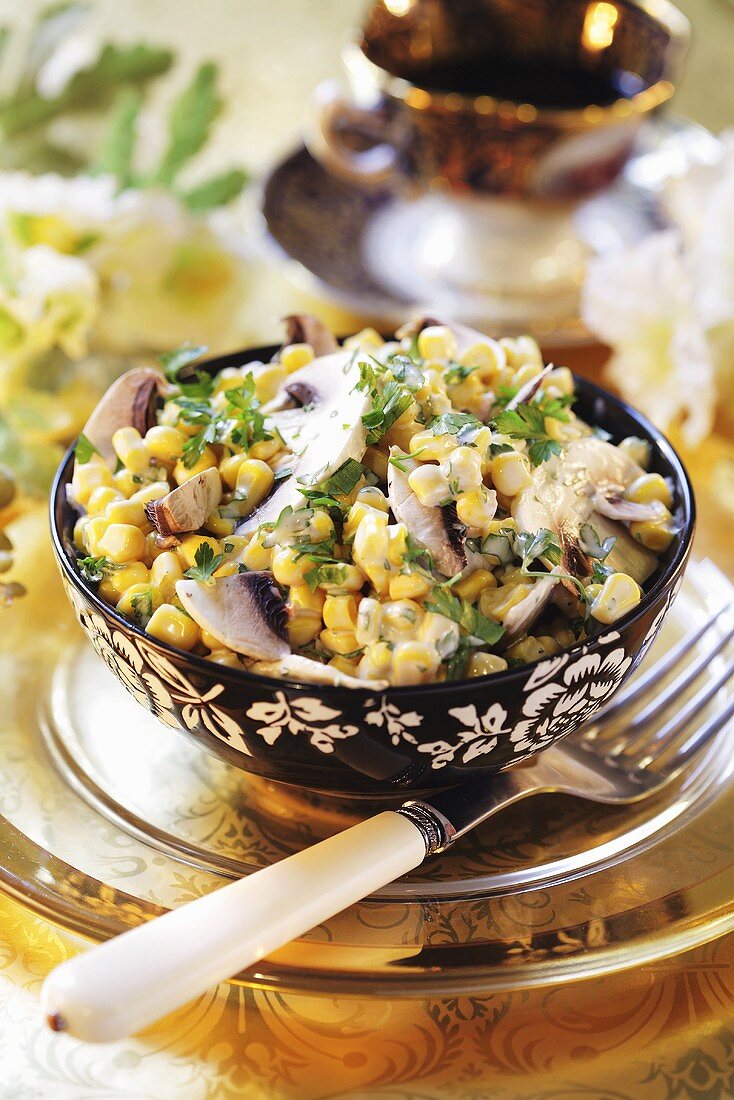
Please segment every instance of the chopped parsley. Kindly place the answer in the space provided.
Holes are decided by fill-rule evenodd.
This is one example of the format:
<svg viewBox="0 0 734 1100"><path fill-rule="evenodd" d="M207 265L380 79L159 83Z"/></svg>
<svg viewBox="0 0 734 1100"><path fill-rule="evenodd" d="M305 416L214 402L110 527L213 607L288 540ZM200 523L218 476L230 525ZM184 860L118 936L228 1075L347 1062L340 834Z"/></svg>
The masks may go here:
<svg viewBox="0 0 734 1100"><path fill-rule="evenodd" d="M223 441L228 437L233 444L247 448L256 442L272 439L274 434L267 430L265 417L260 410L260 403L256 395L254 379L251 371L245 378L241 386L224 390L226 407L223 413L215 413L207 399L208 394L193 396L189 393L173 398L180 409L179 420L187 425L199 427L200 431L188 438L183 448L182 461L187 470L193 468L201 458L207 445Z"/></svg>
<svg viewBox="0 0 734 1100"><path fill-rule="evenodd" d="M316 488L326 497L347 496L352 492L360 480L367 472L365 467L359 462L349 457L331 476L311 488Z"/></svg>
<svg viewBox="0 0 734 1100"><path fill-rule="evenodd" d="M457 363L453 363L445 370L444 380L448 386L453 386L458 385L465 381L471 374L478 370L478 366L468 366Z"/></svg>
<svg viewBox="0 0 734 1100"><path fill-rule="evenodd" d="M381 390L376 388L371 391L372 401L372 408L362 416L362 422L367 430L366 442L368 446L378 442L413 403L413 398L410 388L394 379L387 382Z"/></svg>
<svg viewBox="0 0 734 1100"><path fill-rule="evenodd" d="M82 464L89 462L93 454L99 453L97 449L83 433L80 433L74 448L75 457L78 462Z"/></svg>
<svg viewBox="0 0 734 1100"><path fill-rule="evenodd" d="M528 442L528 455L532 464L537 467L552 457L561 454L561 447L559 442L551 437L547 431L545 422L548 417L564 422L568 421L567 405L571 402L569 398L554 398L540 403L520 404L513 410L505 409L496 415L495 424L497 430L513 439L524 440Z"/></svg>
<svg viewBox="0 0 734 1100"><path fill-rule="evenodd" d="M113 562L105 556L93 557L95 556L89 556L77 559L77 563L83 578L88 582L92 584L97 584L100 582L112 572L122 568L122 565Z"/></svg>
<svg viewBox="0 0 734 1100"><path fill-rule="evenodd" d="M477 638L477 644L495 645L504 634L504 627L483 615L476 607L451 593L446 586L435 587L431 595L431 601L425 603L426 609L443 615L458 624L470 638Z"/></svg>
<svg viewBox="0 0 734 1100"><path fill-rule="evenodd" d="M435 435L459 435L464 429L475 430L480 428L484 425L477 417L470 413L460 412L446 412L430 420L427 427Z"/></svg>
<svg viewBox="0 0 734 1100"><path fill-rule="evenodd" d="M224 559L224 555L220 553L215 555L210 543L202 543L197 549L195 555L195 565L184 572L184 577L203 582L212 582L214 573L221 565Z"/></svg>
<svg viewBox="0 0 734 1100"><path fill-rule="evenodd" d="M142 627L146 626L153 614L153 595L152 588L148 588L132 596L130 601L132 612L132 616L137 624Z"/></svg>
<svg viewBox="0 0 734 1100"><path fill-rule="evenodd" d="M462 638L455 652L450 656L446 662L446 680L449 681L462 679L466 677L468 662L472 647L467 640Z"/></svg>
<svg viewBox="0 0 734 1100"><path fill-rule="evenodd" d="M345 582L346 571L349 567L347 563L330 560L317 565L304 574L304 581L313 592L319 585L330 585L339 586ZM308 557L313 559L311 554L307 554Z"/></svg>
<svg viewBox="0 0 734 1100"><path fill-rule="evenodd" d="M170 382L178 385L181 381L181 374L183 370L197 361L208 351L208 347L204 345L196 346L187 343L176 349L157 356L163 368L165 376Z"/></svg>

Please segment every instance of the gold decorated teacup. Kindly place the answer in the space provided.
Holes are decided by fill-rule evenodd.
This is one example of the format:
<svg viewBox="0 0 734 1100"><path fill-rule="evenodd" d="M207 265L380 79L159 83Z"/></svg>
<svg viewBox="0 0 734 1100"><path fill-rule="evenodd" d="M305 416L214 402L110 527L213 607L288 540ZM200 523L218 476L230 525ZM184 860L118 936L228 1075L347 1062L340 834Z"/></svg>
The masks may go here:
<svg viewBox="0 0 734 1100"><path fill-rule="evenodd" d="M329 81L317 90L317 119L306 139L311 152L330 171L362 187L390 186L396 198L373 219L363 244L366 265L374 279L403 301L419 303L481 327L548 333L576 316L588 249L574 222L580 202L611 184L631 155L641 123L670 99L690 33L687 19L666 0L380 0L372 5L361 31L350 36L342 54L350 88Z"/></svg>

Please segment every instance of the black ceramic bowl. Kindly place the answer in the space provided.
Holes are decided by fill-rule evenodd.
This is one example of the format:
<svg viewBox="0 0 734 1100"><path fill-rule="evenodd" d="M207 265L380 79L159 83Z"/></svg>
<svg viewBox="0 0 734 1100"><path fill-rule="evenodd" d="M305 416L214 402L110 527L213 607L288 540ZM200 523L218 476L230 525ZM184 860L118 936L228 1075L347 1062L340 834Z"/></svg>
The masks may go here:
<svg viewBox="0 0 734 1100"><path fill-rule="evenodd" d="M236 766L271 779L334 792L415 790L449 786L482 772L489 774L526 758L572 732L599 710L634 669L654 640L681 582L692 543L695 509L691 484L679 457L663 435L636 411L599 387L578 378L575 409L583 419L610 432L615 441L634 434L653 443L652 470L670 478L675 488L674 508L680 532L648 582L642 604L611 627L556 656L485 677L441 684L387 689L379 693L273 679L221 666L154 640L105 603L81 577L76 567L72 533L76 516L66 497L73 467L73 452L67 454L56 476L51 499L51 523L54 548L68 596L96 651L129 691L157 717ZM209 362L212 373L235 363L270 359L276 348L254 348Z"/></svg>

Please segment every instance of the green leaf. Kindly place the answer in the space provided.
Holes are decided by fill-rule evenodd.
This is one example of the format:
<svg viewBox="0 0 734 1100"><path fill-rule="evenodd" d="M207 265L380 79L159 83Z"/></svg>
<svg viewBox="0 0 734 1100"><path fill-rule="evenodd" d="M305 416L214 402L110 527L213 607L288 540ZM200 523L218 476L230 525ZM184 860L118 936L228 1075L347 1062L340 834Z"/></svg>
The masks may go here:
<svg viewBox="0 0 734 1100"><path fill-rule="evenodd" d="M132 611L132 615L137 625L144 628L147 624L152 616L153 612L153 597L152 586L145 590L134 595L130 601Z"/></svg>
<svg viewBox="0 0 734 1100"><path fill-rule="evenodd" d="M341 562L328 562L317 566L305 573L304 579L309 588L313 591L321 584L328 584L338 586L342 584L345 578L346 571L349 567L347 563Z"/></svg>
<svg viewBox="0 0 734 1100"><path fill-rule="evenodd" d="M589 557L602 562L605 561L617 541L617 537L613 535L609 537L602 542L595 528L590 524L581 524L579 531L579 544L583 552Z"/></svg>
<svg viewBox="0 0 734 1100"><path fill-rule="evenodd" d="M121 190L133 185L133 161L136 133L136 125L142 102L142 97L139 91L133 88L127 88L122 90L111 112L108 127L91 171L101 174L108 174L114 176Z"/></svg>
<svg viewBox="0 0 734 1100"><path fill-rule="evenodd" d="M171 186L186 163L202 149L207 142L212 125L222 107L222 101L216 92L217 67L214 63L208 62L201 65L188 86L174 105L170 117L168 146L152 180L165 186Z"/></svg>
<svg viewBox="0 0 734 1100"><path fill-rule="evenodd" d="M456 650L448 659L446 663L446 680L449 681L462 679L466 677L467 665L472 647L462 638Z"/></svg>
<svg viewBox="0 0 734 1100"><path fill-rule="evenodd" d="M483 426L481 421L474 414L458 412L446 412L428 422L428 428L436 435L457 435L464 429L477 429Z"/></svg>
<svg viewBox="0 0 734 1100"><path fill-rule="evenodd" d="M441 614L455 622L470 636L488 645L494 645L504 635L504 627L483 615L479 610L469 603L452 594L446 587L438 587L433 590L431 597L431 602L425 602L426 609Z"/></svg>
<svg viewBox="0 0 734 1100"><path fill-rule="evenodd" d="M362 421L367 430L366 443L371 445L379 441L399 418L413 403L413 397L409 388L396 380L389 380L380 391L378 387L372 390L372 396L373 404L371 410L362 416Z"/></svg>
<svg viewBox="0 0 734 1100"><path fill-rule="evenodd" d="M359 462L350 458L345 461L335 472L324 481L319 482L317 486L311 488L319 488L324 495L332 497L350 494L365 473L365 467Z"/></svg>
<svg viewBox="0 0 734 1100"><path fill-rule="evenodd" d="M112 572L122 568L122 565L113 562L108 558L104 556L95 557L91 556L81 558L77 559L78 566L83 578L88 582L92 584L97 584Z"/></svg>
<svg viewBox="0 0 734 1100"><path fill-rule="evenodd" d="M197 549L195 555L195 565L184 572L184 577L207 583L213 581L213 575L223 562L224 555L220 553L215 555L210 543L202 543Z"/></svg>
<svg viewBox="0 0 734 1100"><path fill-rule="evenodd" d="M531 442L528 448L528 456L533 466L536 467L548 460L553 456L557 456L561 454L561 447L558 441L551 439L544 439Z"/></svg>
<svg viewBox="0 0 734 1100"><path fill-rule="evenodd" d="M516 439L534 439L546 436L545 425L545 417L540 407L536 405L520 404L516 409L503 411L498 414L495 420L497 430L501 433Z"/></svg>
<svg viewBox="0 0 734 1100"><path fill-rule="evenodd" d="M100 110L108 106L123 84L142 84L168 71L174 58L170 51L146 45L120 46L108 44L103 47L97 59L89 67L74 74L61 94L54 99L47 99L32 91L8 98L0 104L0 128L6 137L27 133L32 128L42 126L66 112L89 109Z"/></svg>
<svg viewBox="0 0 734 1100"><path fill-rule="evenodd" d="M204 181L188 191L180 193L180 198L193 213L204 213L212 209L226 205L237 198L249 181L249 174L240 169L232 169Z"/></svg>
<svg viewBox="0 0 734 1100"><path fill-rule="evenodd" d="M457 363L452 363L446 370L444 376L445 383L449 386L455 386L460 384L479 368L476 366L468 366Z"/></svg>
<svg viewBox="0 0 734 1100"><path fill-rule="evenodd" d="M79 463L83 464L89 462L93 454L98 453L97 449L83 433L80 433L74 448L75 457Z"/></svg>
<svg viewBox="0 0 734 1100"><path fill-rule="evenodd" d="M175 350L158 355L158 359L163 367L166 378L173 383L179 383L179 376L182 370L198 360L208 351L208 347L204 345L198 346L186 343Z"/></svg>
<svg viewBox="0 0 734 1100"><path fill-rule="evenodd" d="M515 536L515 548L522 559L523 570L527 568L531 562L539 558L546 557L554 566L561 562L561 548L557 537L553 531L542 528L537 533L525 532Z"/></svg>

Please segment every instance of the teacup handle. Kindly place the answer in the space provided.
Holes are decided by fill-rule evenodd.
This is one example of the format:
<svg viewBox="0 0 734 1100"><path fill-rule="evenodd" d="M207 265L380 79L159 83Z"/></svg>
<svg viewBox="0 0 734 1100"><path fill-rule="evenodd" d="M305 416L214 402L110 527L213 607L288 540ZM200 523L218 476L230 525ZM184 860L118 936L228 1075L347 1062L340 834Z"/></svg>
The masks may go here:
<svg viewBox="0 0 734 1100"><path fill-rule="evenodd" d="M361 107L348 98L338 81L330 80L322 83L316 88L313 99L314 117L312 124L305 134L305 143L310 153L329 171L350 181L369 187L384 185L399 172L400 151L390 136L390 125L378 107L370 108ZM365 150L354 150L344 140L344 133L347 129L360 132L376 140L376 144Z"/></svg>

